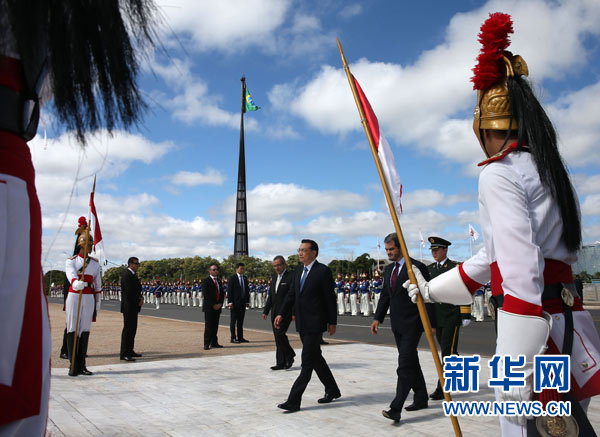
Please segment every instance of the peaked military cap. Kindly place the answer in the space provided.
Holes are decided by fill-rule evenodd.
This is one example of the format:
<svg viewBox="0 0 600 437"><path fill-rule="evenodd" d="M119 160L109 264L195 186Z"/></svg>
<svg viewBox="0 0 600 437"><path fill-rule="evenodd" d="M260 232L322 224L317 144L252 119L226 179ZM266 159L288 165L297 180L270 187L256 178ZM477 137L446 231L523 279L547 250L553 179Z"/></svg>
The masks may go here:
<svg viewBox="0 0 600 437"><path fill-rule="evenodd" d="M430 243L430 249L439 248L446 248L450 245L452 244L452 243L440 237L432 236L428 237L428 239Z"/></svg>

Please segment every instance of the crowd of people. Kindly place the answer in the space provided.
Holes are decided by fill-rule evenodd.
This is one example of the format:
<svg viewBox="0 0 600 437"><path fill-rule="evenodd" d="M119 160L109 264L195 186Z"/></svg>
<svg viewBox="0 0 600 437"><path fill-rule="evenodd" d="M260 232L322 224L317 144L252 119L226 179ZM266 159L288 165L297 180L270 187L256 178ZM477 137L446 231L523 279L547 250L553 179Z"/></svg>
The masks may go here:
<svg viewBox="0 0 600 437"><path fill-rule="evenodd" d="M366 273L347 275L338 274L335 283L335 290L337 298L337 309L339 315L345 315L371 317L375 311L381 295L383 284L379 270L375 270L371 279ZM185 307L195 307L202 308L203 301L202 280L188 281L156 281L142 282L142 294L145 302L154 305L156 309L160 309L160 304L167 304ZM269 283L264 279L249 279L249 309L261 309L265 307L269 294ZM492 317L488 305L491 294L491 286L487 284L478 290L474 296L474 301L470 311L474 321L481 322L487 317ZM121 287L119 282L107 282L102 285L102 300L121 301ZM49 288L49 297L63 297L64 290L62 285L54 285ZM227 298L227 290L228 278L223 278L223 286Z"/></svg>

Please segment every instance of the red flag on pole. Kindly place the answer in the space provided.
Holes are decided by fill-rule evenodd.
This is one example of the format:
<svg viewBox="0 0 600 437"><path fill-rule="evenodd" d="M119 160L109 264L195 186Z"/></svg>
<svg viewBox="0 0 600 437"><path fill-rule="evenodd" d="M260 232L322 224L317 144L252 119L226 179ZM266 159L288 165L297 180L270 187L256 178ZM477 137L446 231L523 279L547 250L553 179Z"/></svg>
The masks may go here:
<svg viewBox="0 0 600 437"><path fill-rule="evenodd" d="M367 124L374 142L388 188L395 208L398 214L402 212L401 198L402 194L402 186L400 178L397 172L393 153L387 141L380 130L378 120L369 102L355 77L352 74L352 78L355 83L360 102L365 114Z"/></svg>
<svg viewBox="0 0 600 437"><path fill-rule="evenodd" d="M94 226L94 251L97 244L101 242L102 238L102 236L100 227L97 214L96 209L94 202L94 193L93 191L90 195L90 201L89 205L93 216Z"/></svg>

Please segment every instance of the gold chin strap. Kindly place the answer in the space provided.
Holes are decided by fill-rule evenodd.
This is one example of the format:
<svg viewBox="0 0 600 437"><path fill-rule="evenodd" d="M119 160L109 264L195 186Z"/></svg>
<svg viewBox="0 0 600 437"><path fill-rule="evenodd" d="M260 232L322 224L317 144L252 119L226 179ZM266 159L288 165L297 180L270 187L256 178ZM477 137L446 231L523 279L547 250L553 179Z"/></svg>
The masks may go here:
<svg viewBox="0 0 600 437"><path fill-rule="evenodd" d="M473 128L475 134L486 157L490 157L485 148L482 136L482 130L486 129L497 130L515 130L519 127L514 119L511 120L511 109L506 78L516 75L523 75L528 76L528 68L526 63L523 58L519 55L512 56L507 53L510 59L503 55L503 59L506 69L506 75L504 79L486 90L478 90L477 97L477 103L474 109Z"/></svg>

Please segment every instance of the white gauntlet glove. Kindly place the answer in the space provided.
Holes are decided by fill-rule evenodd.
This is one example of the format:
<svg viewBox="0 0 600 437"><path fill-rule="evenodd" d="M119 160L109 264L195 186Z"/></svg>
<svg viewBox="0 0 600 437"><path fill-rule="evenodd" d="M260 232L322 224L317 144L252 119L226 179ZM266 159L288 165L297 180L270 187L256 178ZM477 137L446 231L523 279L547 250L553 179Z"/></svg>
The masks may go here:
<svg viewBox="0 0 600 437"><path fill-rule="evenodd" d="M448 303L456 305L467 305L471 304L473 299L471 294L463 282L457 266L451 270L445 272L428 282L425 279L418 268L412 268L419 286L412 284L407 280L403 285L407 290L412 301L416 304L417 294L420 291L425 303L436 302Z"/></svg>
<svg viewBox="0 0 600 437"><path fill-rule="evenodd" d="M75 291L80 291L84 289L85 287L85 282L80 280L75 280L72 284L72 289Z"/></svg>
<svg viewBox="0 0 600 437"><path fill-rule="evenodd" d="M468 326L471 322L471 320L469 319L463 319L462 322L462 326L464 327Z"/></svg>
<svg viewBox="0 0 600 437"><path fill-rule="evenodd" d="M525 366L514 370L525 373L525 387L510 387L508 392L496 387L497 401L511 401L524 402L532 400L533 386L533 360L535 355L539 355L544 353L552 324L552 319L550 315L544 312L542 317L521 315L498 310L498 329L496 355L510 355L514 361L520 355L525 355ZM529 417L521 416L506 416L506 419L519 425L524 425ZM499 374L504 375L503 361L500 359Z"/></svg>

